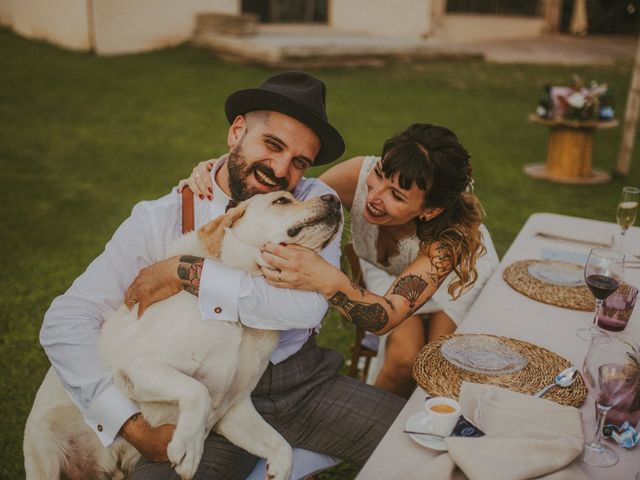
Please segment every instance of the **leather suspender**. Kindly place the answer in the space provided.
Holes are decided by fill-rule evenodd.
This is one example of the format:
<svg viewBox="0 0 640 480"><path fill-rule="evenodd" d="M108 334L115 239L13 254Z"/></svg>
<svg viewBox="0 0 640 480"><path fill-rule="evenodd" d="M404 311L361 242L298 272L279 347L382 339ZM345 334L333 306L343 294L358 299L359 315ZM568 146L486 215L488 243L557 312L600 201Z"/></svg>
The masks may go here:
<svg viewBox="0 0 640 480"><path fill-rule="evenodd" d="M194 230L194 197L191 189L186 185L182 191L182 233L184 234L190 232Z"/></svg>

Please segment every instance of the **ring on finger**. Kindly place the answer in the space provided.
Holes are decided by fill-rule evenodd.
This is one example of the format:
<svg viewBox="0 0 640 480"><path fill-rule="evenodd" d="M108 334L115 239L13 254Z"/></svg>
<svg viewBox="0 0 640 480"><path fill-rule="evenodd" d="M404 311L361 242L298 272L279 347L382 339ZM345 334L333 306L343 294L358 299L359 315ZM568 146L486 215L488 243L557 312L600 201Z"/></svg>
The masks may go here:
<svg viewBox="0 0 640 480"><path fill-rule="evenodd" d="M278 278L277 276L278 282L281 282L282 281L281 274L282 276L282 272L280 269L278 272Z"/></svg>

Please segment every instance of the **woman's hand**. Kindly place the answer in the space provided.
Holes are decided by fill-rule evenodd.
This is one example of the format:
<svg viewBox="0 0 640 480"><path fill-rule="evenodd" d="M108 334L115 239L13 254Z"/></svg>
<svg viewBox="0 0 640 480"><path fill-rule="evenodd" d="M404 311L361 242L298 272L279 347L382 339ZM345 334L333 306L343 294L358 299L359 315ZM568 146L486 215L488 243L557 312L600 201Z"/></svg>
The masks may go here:
<svg viewBox="0 0 640 480"><path fill-rule="evenodd" d="M185 186L189 186L193 193L201 199L207 198L209 201L213 200L213 188L210 173L214 165L214 161L210 160L200 162L197 166L193 168L192 173L189 178L180 180L178 184L178 192L182 192Z"/></svg>
<svg viewBox="0 0 640 480"><path fill-rule="evenodd" d="M325 260L313 250L293 244L279 245L270 243L263 246L262 257L271 267L261 267L262 272L269 284L276 287L312 291L316 291L328 298L335 293L335 284L339 277L340 271Z"/></svg>

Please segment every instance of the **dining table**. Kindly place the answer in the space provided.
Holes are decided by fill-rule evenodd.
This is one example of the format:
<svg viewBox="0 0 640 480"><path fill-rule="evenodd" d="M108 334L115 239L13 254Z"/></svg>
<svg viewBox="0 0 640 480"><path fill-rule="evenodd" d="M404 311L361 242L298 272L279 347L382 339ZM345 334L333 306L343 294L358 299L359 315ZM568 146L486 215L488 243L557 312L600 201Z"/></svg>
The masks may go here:
<svg viewBox="0 0 640 480"><path fill-rule="evenodd" d="M503 274L506 268L521 260L538 259L555 252L561 257L586 259L590 251L605 239L604 244L619 241L619 227L614 223L551 213L535 213L528 218L458 328L455 334L488 334L507 337L531 343L549 350L581 369L590 342L576 336L576 329L591 326L595 311L581 311L540 302L518 292L505 281ZM406 478L415 465L425 466L420 478L430 479L428 467L430 458L435 459L441 452L429 449L416 443L403 431L408 418L424 409L425 397L431 393L417 387L403 409L357 476L358 480L390 480ZM620 457L618 463L610 467L600 468L587 466L577 458L574 462L588 479L635 479L640 470L640 446L627 450L608 440ZM631 227L624 237L624 250L627 260L624 281L640 288L640 227ZM589 396L580 408L585 439L590 439L595 431L595 413L594 402ZM625 330L636 342L640 342L640 300ZM557 238L552 232L558 232Z"/></svg>

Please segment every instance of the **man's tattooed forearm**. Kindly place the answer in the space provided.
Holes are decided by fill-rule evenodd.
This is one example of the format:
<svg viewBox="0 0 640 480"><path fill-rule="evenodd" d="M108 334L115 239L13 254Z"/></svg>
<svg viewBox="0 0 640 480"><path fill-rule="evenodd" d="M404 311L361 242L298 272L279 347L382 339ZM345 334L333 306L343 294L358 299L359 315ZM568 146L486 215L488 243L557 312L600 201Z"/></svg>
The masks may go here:
<svg viewBox="0 0 640 480"><path fill-rule="evenodd" d="M418 299L427 286L427 282L417 275L410 274L399 279L394 286L392 293L403 297L410 302L410 309L414 308Z"/></svg>
<svg viewBox="0 0 640 480"><path fill-rule="evenodd" d="M199 296L199 290L201 275L204 259L200 257L187 255L180 257L180 262L177 271L178 275L181 280L183 290L184 290L196 296Z"/></svg>
<svg viewBox="0 0 640 480"><path fill-rule="evenodd" d="M350 321L355 325L370 331L377 331L383 328L389 321L388 315L383 306L378 303L369 303L354 301L342 292L338 291L328 301L328 303L341 310Z"/></svg>

